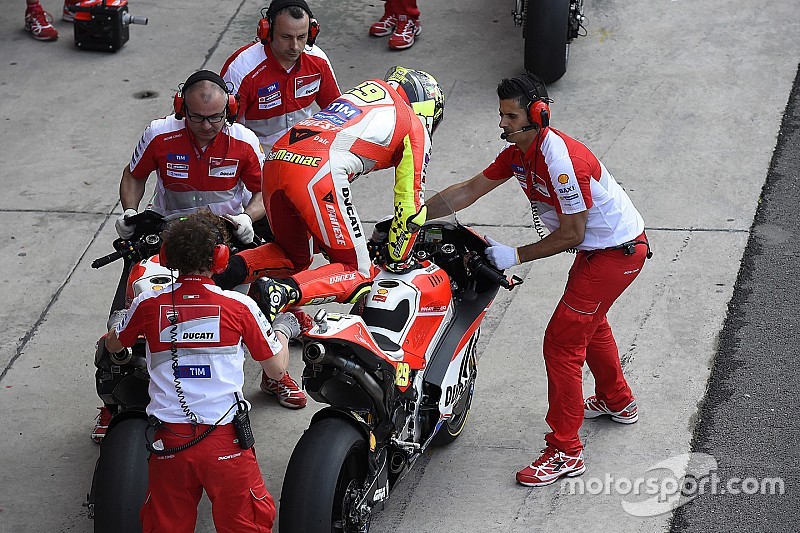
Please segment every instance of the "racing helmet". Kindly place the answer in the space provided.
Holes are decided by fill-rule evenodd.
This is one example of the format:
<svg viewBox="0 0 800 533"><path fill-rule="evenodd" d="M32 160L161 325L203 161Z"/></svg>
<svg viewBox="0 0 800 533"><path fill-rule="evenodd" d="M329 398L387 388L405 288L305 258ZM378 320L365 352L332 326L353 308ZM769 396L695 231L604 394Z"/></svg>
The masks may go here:
<svg viewBox="0 0 800 533"><path fill-rule="evenodd" d="M445 96L439 84L433 76L424 71L410 69L400 66L394 66L387 71L384 80L394 87L418 116L422 118L431 136L443 118L445 102Z"/></svg>

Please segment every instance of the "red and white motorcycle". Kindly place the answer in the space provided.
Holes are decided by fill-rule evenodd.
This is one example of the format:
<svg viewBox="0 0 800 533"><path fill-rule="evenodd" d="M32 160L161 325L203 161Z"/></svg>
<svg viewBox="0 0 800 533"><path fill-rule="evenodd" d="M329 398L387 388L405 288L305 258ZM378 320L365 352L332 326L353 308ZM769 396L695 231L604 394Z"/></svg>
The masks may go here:
<svg viewBox="0 0 800 533"><path fill-rule="evenodd" d="M500 287L511 289L522 280L509 280L489 263L483 252L487 245L483 238L454 220L427 222L421 229L410 261L403 265L381 265L370 292L354 314L316 313L314 327L304 335L304 389L314 400L330 405L315 414L308 428L298 442L289 461L280 500L280 529L281 533L367 532L373 511L381 508L395 486L429 447L447 444L458 438L465 426L471 405L477 371L476 353L481 323Z"/></svg>

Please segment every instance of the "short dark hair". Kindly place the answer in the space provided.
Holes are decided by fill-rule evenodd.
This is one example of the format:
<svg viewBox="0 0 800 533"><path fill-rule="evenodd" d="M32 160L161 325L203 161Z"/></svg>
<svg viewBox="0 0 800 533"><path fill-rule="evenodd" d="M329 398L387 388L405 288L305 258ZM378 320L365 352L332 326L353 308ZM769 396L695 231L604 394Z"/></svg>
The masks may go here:
<svg viewBox="0 0 800 533"><path fill-rule="evenodd" d="M171 222L162 233L164 257L162 259L167 267L178 270L181 275L193 272L210 270L213 259L214 246L226 243L229 237L223 222L219 217L207 210L202 210Z"/></svg>
<svg viewBox="0 0 800 533"><path fill-rule="evenodd" d="M519 77L502 79L497 88L497 95L500 100L516 100L521 108L527 108L532 101L531 96L543 99L548 100L548 95L546 87L543 81L539 78L531 74L526 74Z"/></svg>

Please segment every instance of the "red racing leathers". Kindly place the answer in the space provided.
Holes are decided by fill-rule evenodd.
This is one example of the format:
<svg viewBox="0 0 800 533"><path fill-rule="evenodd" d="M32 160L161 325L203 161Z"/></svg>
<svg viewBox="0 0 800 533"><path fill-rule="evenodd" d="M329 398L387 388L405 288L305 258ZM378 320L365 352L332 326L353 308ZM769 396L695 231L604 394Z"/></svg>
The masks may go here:
<svg viewBox="0 0 800 533"><path fill-rule="evenodd" d="M262 187L269 221L275 235L275 242L241 252L247 266L249 282L261 276L292 278L300 290L301 299L297 304L349 301L361 291L373 275L364 228L353 204L350 183L363 174L391 167L395 167L394 198L394 220L389 238L391 259L402 260L409 253L415 237L415 226L424 223L424 178L431 147L430 138L421 121L398 93L383 80L369 80L347 92L324 109L295 126L274 145L265 162ZM312 270L306 270L313 260L309 236L331 263Z"/></svg>
<svg viewBox="0 0 800 533"><path fill-rule="evenodd" d="M578 252L570 271L564 294L550 320L545 333L543 351L547 373L549 409L546 419L552 430L545 438L547 442L569 455L576 456L583 449L578 434L583 418L582 366L587 363L595 378L597 395L613 411L623 410L634 398L622 372L617 346L606 317L609 308L641 271L647 252L646 245L634 245L632 256L615 247L633 240L646 241L642 218L625 192L595 155L581 143L552 128L546 128L525 154L515 145L508 145L483 173L488 179L516 179L550 231L559 227L558 213L572 214L588 211L584 240L578 247Z"/></svg>

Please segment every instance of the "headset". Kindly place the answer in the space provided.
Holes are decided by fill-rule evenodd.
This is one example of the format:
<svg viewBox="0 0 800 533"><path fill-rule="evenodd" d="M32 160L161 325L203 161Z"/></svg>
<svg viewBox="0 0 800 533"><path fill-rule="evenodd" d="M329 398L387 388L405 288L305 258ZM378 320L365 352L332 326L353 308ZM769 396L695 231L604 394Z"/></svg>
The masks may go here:
<svg viewBox="0 0 800 533"><path fill-rule="evenodd" d="M266 43L270 42L272 38L272 28L274 24L275 15L284 8L291 7L299 7L307 13L309 18L309 24L307 42L307 46L313 46L320 30L320 25L313 15L305 0L273 0L269 6L261 10L262 17L259 21L257 31L257 36L260 41Z"/></svg>
<svg viewBox="0 0 800 533"><path fill-rule="evenodd" d="M509 79L513 84L520 88L529 101L527 108L528 121L532 124L538 126L540 131L549 126L550 120L550 111L549 104L553 101L547 96L547 92L543 82L537 78L533 79L528 75L524 75Z"/></svg>
<svg viewBox="0 0 800 533"><path fill-rule="evenodd" d="M216 242L212 254L212 259L210 267L210 271L215 274L221 274L227 267L230 255L230 249L225 243L223 235L216 226L212 226L216 237ZM169 263L169 257L164 242L162 242L159 252L159 264L167 268L172 268Z"/></svg>
<svg viewBox="0 0 800 533"><path fill-rule="evenodd" d="M177 120L184 119L185 105L184 95L187 89L193 85L201 81L211 81L217 85L225 91L227 98L227 102L225 111L227 120L231 124L235 121L239 111L239 95L233 93L231 89L221 76L210 70L198 70L189 76L185 82L179 85L178 90L173 99L173 109Z"/></svg>

